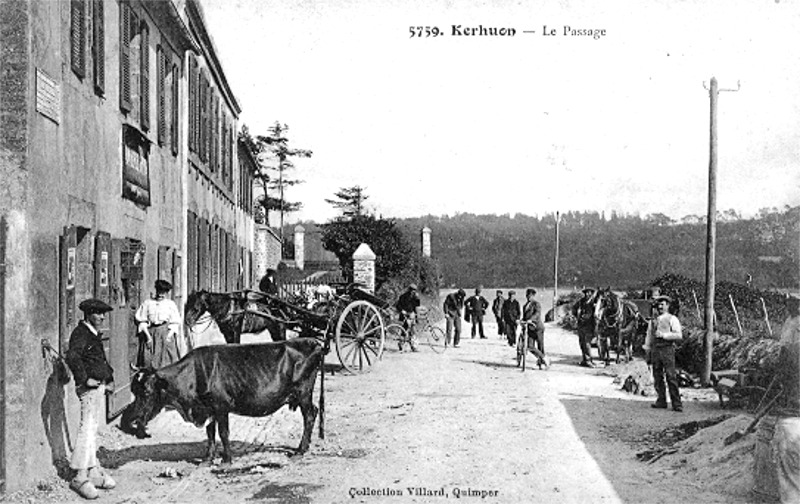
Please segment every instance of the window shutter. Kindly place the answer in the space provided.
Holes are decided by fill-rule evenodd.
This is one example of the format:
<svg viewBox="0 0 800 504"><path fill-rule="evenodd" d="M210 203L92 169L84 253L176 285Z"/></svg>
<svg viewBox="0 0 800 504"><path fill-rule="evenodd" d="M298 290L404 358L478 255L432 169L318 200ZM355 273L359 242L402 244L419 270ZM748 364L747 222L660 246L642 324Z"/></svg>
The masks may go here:
<svg viewBox="0 0 800 504"><path fill-rule="evenodd" d="M208 125L208 97L209 93L208 82L205 73L201 73L201 109L200 138L200 147L201 159L206 163L208 159L208 133L207 129Z"/></svg>
<svg viewBox="0 0 800 504"><path fill-rule="evenodd" d="M218 97L214 92L212 95L213 100L212 115L212 144L211 161L212 171L220 171L218 149L220 141L219 128L219 102Z"/></svg>
<svg viewBox="0 0 800 504"><path fill-rule="evenodd" d="M142 20L141 28L140 49L140 112L141 126L144 131L148 131L150 126L149 73L149 28L146 21Z"/></svg>
<svg viewBox="0 0 800 504"><path fill-rule="evenodd" d="M85 0L71 0L70 5L70 34L71 68L76 75L81 78L85 77L85 68L86 14L86 7Z"/></svg>
<svg viewBox="0 0 800 504"><path fill-rule="evenodd" d="M157 49L157 137L159 145L162 146L165 144L166 132L166 98L165 94L166 66L166 54L161 44L158 44Z"/></svg>
<svg viewBox="0 0 800 504"><path fill-rule="evenodd" d="M189 94L188 113L189 117L188 124L188 140L189 150L192 152L196 152L195 132L196 132L195 121L197 97L197 80L196 69L197 65L194 56L190 54L189 61Z"/></svg>
<svg viewBox="0 0 800 504"><path fill-rule="evenodd" d="M104 0L94 0L93 5L93 21L92 25L93 31L93 61L94 85L96 94L103 96L105 87L105 61L104 28Z"/></svg>
<svg viewBox="0 0 800 504"><path fill-rule="evenodd" d="M178 156L179 135L178 127L179 121L179 86L180 78L178 64L172 64L172 80L171 85L172 89L171 98L171 131L170 138L172 151L172 155Z"/></svg>
<svg viewBox="0 0 800 504"><path fill-rule="evenodd" d="M121 2L120 7L120 109L127 114L132 109L131 100L131 87L130 76L131 72L130 57L131 28L130 24L131 20L130 6L125 2Z"/></svg>

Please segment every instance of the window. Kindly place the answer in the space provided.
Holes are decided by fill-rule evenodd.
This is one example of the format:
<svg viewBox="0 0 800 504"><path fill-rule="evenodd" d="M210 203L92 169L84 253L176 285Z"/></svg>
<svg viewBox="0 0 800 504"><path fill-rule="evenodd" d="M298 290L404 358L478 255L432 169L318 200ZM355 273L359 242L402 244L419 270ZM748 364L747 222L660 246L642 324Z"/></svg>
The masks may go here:
<svg viewBox="0 0 800 504"><path fill-rule="evenodd" d="M71 0L70 5L70 44L71 68L76 75L81 78L85 78L86 66L85 46L86 44L86 7L85 0Z"/></svg>
<svg viewBox="0 0 800 504"><path fill-rule="evenodd" d="M92 23L92 48L94 83L95 92L99 95L103 96L105 85L105 65L104 24L104 0L93 0Z"/></svg>

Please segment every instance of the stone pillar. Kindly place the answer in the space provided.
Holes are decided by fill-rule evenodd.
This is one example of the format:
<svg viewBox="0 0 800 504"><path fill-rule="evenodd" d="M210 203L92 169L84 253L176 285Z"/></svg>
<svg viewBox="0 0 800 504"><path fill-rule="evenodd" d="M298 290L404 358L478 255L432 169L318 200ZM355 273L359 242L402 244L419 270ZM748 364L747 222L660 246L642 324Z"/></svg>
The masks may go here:
<svg viewBox="0 0 800 504"><path fill-rule="evenodd" d="M363 284L368 291L374 293L375 287L375 264L376 256L369 246L365 243L361 243L353 255L353 280L357 283Z"/></svg>
<svg viewBox="0 0 800 504"><path fill-rule="evenodd" d="M266 273L266 271L269 267L269 252L268 250L269 230L268 226L261 224L256 224L255 229L255 240L253 253L254 271L256 285Z"/></svg>
<svg viewBox="0 0 800 504"><path fill-rule="evenodd" d="M421 236L422 234L421 251L423 257L431 257L431 229L426 226L422 229Z"/></svg>
<svg viewBox="0 0 800 504"><path fill-rule="evenodd" d="M302 271L304 268L304 259L305 255L304 238L305 229L299 224L294 228L294 241L295 263L297 268Z"/></svg>

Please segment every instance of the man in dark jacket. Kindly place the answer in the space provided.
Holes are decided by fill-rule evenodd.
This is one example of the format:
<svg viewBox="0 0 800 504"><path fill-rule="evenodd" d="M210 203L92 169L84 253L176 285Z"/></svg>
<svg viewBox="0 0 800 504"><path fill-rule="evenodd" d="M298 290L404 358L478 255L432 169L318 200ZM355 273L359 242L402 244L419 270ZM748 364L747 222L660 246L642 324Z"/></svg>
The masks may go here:
<svg viewBox="0 0 800 504"><path fill-rule="evenodd" d="M488 307L488 302L481 294L481 287L475 288L475 294L466 300L465 306L466 312L467 310L472 324L471 331L471 336L474 340L477 331L479 334L481 339L485 339L486 337L484 333L483 320L485 312Z"/></svg>
<svg viewBox="0 0 800 504"><path fill-rule="evenodd" d="M585 288L583 291L583 297L573 304L572 313L576 320L579 343L582 356L581 361L579 365L585 367L595 367L591 355L591 341L594 336L595 327L594 308L594 298L595 290L590 288Z"/></svg>
<svg viewBox="0 0 800 504"><path fill-rule="evenodd" d="M493 301L492 306L492 311L494 315L497 325L498 329L498 336L503 337L504 333L504 324L502 318L502 311L503 305L505 301L502 295L504 291L500 290L496 290L496 297Z"/></svg>
<svg viewBox="0 0 800 504"><path fill-rule="evenodd" d="M449 347L451 340L455 348L459 346L461 330L461 310L464 305L465 292L462 288L457 291L447 295L443 304L443 309L446 319L446 343Z"/></svg>
<svg viewBox="0 0 800 504"><path fill-rule="evenodd" d="M526 289L526 297L527 301L523 308L522 320L523 325L520 337L528 337L528 350L537 356L537 362L540 369L544 365L548 370L550 367L550 359L546 356L544 348L544 335L545 327L542 318L542 311L540 303L535 298L536 290L532 288Z"/></svg>
<svg viewBox="0 0 800 504"><path fill-rule="evenodd" d="M71 333L66 359L75 380L76 392L80 400L80 422L70 465L77 473L70 485L78 494L87 499L97 498L99 494L97 488L109 489L114 488L116 484L109 474L105 472L98 462L96 451L97 447L96 436L105 392L113 390L113 371L106 358L100 332L106 313L113 309L100 299L88 299L80 303L79 308L84 312L84 318Z"/></svg>
<svg viewBox="0 0 800 504"><path fill-rule="evenodd" d="M275 273L276 273L274 269L267 269L266 273L259 283L259 290L268 294L277 296L279 293L278 287L275 278Z"/></svg>
<svg viewBox="0 0 800 504"><path fill-rule="evenodd" d="M517 324L521 316L521 309L519 303L515 297L515 291L508 291L508 297L503 305L502 312L502 317L504 325L504 330L507 337L509 346L516 346L516 332Z"/></svg>
<svg viewBox="0 0 800 504"><path fill-rule="evenodd" d="M420 300L417 291L417 286L413 283L409 285L404 293L400 295L395 305L395 307L399 314L399 319L403 326L409 333L409 344L413 352L416 352L417 341L414 332L414 323L417 309L420 305ZM398 345L401 352L403 349L403 342L399 340Z"/></svg>

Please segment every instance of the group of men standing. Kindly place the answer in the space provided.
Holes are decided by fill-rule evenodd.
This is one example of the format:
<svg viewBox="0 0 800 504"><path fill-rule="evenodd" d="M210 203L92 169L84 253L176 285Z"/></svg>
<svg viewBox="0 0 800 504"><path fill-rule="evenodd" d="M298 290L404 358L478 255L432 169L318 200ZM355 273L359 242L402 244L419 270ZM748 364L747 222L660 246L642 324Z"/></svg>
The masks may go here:
<svg viewBox="0 0 800 504"><path fill-rule="evenodd" d="M522 334L529 338L529 350L537 356L540 367L549 367L550 363L544 352L544 327L541 306L535 298L536 293L535 289L526 289L526 303L522 309L515 297L516 291L509 291L507 300L503 298L502 291L498 290L491 307L498 326L498 335L507 337L509 346L516 346L517 326L523 325ZM461 289L446 295L443 305L446 320L446 342L457 348L460 344L461 326L461 311L464 310L464 319L471 324L471 337L486 339L483 323L484 318L490 302L482 295L482 287L477 287L473 295L466 299L466 292Z"/></svg>

